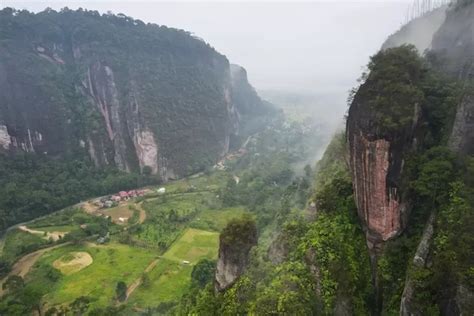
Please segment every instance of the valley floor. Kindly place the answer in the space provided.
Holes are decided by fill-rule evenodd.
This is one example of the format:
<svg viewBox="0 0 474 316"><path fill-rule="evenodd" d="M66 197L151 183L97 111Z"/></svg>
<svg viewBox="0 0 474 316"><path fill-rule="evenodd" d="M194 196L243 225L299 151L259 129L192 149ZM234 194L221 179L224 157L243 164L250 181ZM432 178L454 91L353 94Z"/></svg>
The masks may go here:
<svg viewBox="0 0 474 316"><path fill-rule="evenodd" d="M70 304L80 296L90 296L95 298L92 307L105 307L111 304L119 305L125 303L138 310L157 305L165 301L173 301L179 299L189 284L192 268L200 260L205 258L215 260L217 256L219 230L223 228L230 219L238 217L246 212L245 207L217 208L216 190L223 184L224 171L217 171L208 176L203 175L173 182L163 186L166 190L165 194L157 193L158 187L147 188L148 194L143 197L121 202L113 208L101 208L94 204L101 198L92 199L69 211L61 212L18 226L7 233L3 241L5 247L3 255L8 256L16 243L29 244L24 240L33 239L32 244L42 248L18 257L9 274L2 279L1 285L11 276L16 275L24 278L26 283L37 283L44 279L42 272L46 266L58 268L57 262L66 261L71 254L84 253L91 255L92 263L83 268L76 269L71 273L64 274L54 285L43 298L44 305L49 307ZM106 231L110 236L108 242L99 242L98 237L101 233L77 238L71 236L105 218L109 218L114 231ZM126 300L122 303L116 300L114 290L118 280L123 280L127 285ZM161 226L170 216L176 216L177 223L171 223L172 229L162 235L156 232L157 226ZM130 240L119 240L124 234L128 234ZM181 223L179 217L189 217ZM147 275L147 282L143 282L144 275ZM1 290L0 295L6 295L5 291Z"/></svg>

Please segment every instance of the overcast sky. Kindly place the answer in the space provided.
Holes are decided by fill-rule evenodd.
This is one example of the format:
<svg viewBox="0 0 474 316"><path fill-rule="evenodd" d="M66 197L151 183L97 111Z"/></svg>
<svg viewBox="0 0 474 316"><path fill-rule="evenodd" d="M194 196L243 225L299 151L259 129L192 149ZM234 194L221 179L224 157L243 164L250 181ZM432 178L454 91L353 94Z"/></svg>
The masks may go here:
<svg viewBox="0 0 474 316"><path fill-rule="evenodd" d="M28 1L0 0L1 6L6 6L33 11L40 11L47 7L58 9L66 6L72 9L80 7L106 12L122 13L142 20L187 30L202 38L228 57L231 62L242 65L247 69L251 83L258 89L276 89L297 91L346 93L354 84L368 58L378 50L386 37L398 29L404 19L410 0L386 1L333 1L297 2L195 2L121 1Z"/></svg>

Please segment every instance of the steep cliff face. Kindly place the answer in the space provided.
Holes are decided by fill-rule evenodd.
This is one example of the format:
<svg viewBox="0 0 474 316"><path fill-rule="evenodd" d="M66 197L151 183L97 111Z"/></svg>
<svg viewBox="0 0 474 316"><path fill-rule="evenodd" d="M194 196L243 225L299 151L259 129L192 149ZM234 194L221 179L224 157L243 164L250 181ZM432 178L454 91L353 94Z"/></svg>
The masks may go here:
<svg viewBox="0 0 474 316"><path fill-rule="evenodd" d="M238 119L239 125L234 124L233 128L239 132L235 134L240 135L242 139L254 133L269 119L271 119L271 115L266 115L270 113L274 113L275 109L267 102L261 99L253 87L249 83L246 70L239 65L231 64L230 66L231 82L233 97L234 110Z"/></svg>
<svg viewBox="0 0 474 316"><path fill-rule="evenodd" d="M474 94L472 86L472 81L474 78L474 58L473 54L474 48L474 3L467 1L459 1L457 5L453 5L448 12L446 20L442 26L434 36L432 44L432 54L435 58L436 66L449 75L464 82L464 96L459 106L453 127L450 140L450 145L453 150L467 154L474 154Z"/></svg>
<svg viewBox="0 0 474 316"><path fill-rule="evenodd" d="M222 291L232 286L237 279L241 276L247 267L249 262L249 253L252 247L257 246L257 231L255 223L252 219L244 218L239 220L234 220L229 223L222 232L220 236L219 252L215 276L215 287L217 291Z"/></svg>
<svg viewBox="0 0 474 316"><path fill-rule="evenodd" d="M382 46L382 49L392 48L406 44L411 44L415 46L421 54L422 53L431 47L432 38L436 31L438 30L445 20L448 6L442 6L419 17L411 21L405 25L398 31L390 36L388 38Z"/></svg>
<svg viewBox="0 0 474 316"><path fill-rule="evenodd" d="M445 19L433 12L408 24L386 42L383 50L374 57L369 65L369 73L354 96L349 112L346 130L355 198L359 215L365 229L371 258L372 275L375 288L376 313L382 314L399 311L401 315L423 315L438 312L442 315L472 314L472 289L465 262L463 258L471 258L470 241L460 248L458 244L469 238L471 215L463 209L472 209L468 196L472 196L469 171L462 166L464 159L471 159L474 152L473 54L474 46L474 1L454 1L446 10ZM407 51L408 47L390 48L402 44L412 44L429 48L420 64L415 56ZM398 261L401 256L400 251L416 254ZM412 66L402 66L411 62L403 57L411 55ZM403 233L403 238L386 242ZM462 183L462 189L456 189L455 183ZM423 36L423 42L416 41L418 36ZM453 168L455 159L461 164ZM435 193L436 189L449 194ZM404 243L410 239L410 245Z"/></svg>
<svg viewBox="0 0 474 316"><path fill-rule="evenodd" d="M367 240L370 247L396 236L405 228L408 205L402 198L400 183L402 176L405 156L416 144L416 132L420 118L420 101L413 89L406 95L391 93L390 89L401 91L412 86L412 82L417 81L419 74L416 66L405 66L403 58L398 54L397 50L404 54L416 54L406 47L400 49L394 49L383 52L376 56L371 66L371 73L364 84L358 90L349 109L346 132L348 142L350 157L349 161L352 175L354 192L359 216L363 223L367 234ZM406 78L396 83L397 71L401 71ZM384 66L393 67L394 73L384 73ZM408 94L413 95L412 100Z"/></svg>
<svg viewBox="0 0 474 316"><path fill-rule="evenodd" d="M152 25L121 15L100 15L96 12L64 10L60 12L48 11L36 14L6 9L0 12L1 33L0 60L0 146L2 150L20 150L56 156L63 156L77 152L86 152L97 166L113 165L125 171L143 171L145 168L165 179L188 174L211 164L228 151L231 137L238 133L241 120L238 106L242 98L234 99L234 95L247 94L238 90L244 85L235 85L228 60L202 41L183 31ZM263 106L256 93L247 105L257 109Z"/></svg>

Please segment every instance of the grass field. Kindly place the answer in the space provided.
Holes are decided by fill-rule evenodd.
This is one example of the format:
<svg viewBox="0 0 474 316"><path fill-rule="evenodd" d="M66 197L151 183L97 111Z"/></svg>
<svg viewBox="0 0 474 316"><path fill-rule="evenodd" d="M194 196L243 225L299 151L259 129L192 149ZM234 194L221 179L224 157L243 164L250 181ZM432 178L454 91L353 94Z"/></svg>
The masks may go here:
<svg viewBox="0 0 474 316"><path fill-rule="evenodd" d="M92 264L93 260L89 253L85 252L71 252L64 255L58 259L53 262L53 266L57 269L61 271L62 274L67 275L74 274Z"/></svg>
<svg viewBox="0 0 474 316"><path fill-rule="evenodd" d="M40 248L42 246L48 244L48 241L37 235L22 231L18 229L10 230L5 237L4 246L1 254L2 258L12 263L21 256L28 253Z"/></svg>
<svg viewBox="0 0 474 316"><path fill-rule="evenodd" d="M238 218L247 213L245 207L237 206L239 207L231 207L218 210L205 210L198 214L195 219L191 222L190 226L194 228L217 231L221 231L231 219Z"/></svg>
<svg viewBox="0 0 474 316"><path fill-rule="evenodd" d="M150 287L139 286L130 297L128 301L131 305L136 305L140 307L155 306L163 302L176 300L180 298L187 288L189 284L192 270L192 266L183 264L178 262L162 258L154 269L148 274L151 281Z"/></svg>
<svg viewBox="0 0 474 316"><path fill-rule="evenodd" d="M89 296L97 299L92 304L92 306L107 306L114 302L115 288L118 281L123 281L127 284L129 284L141 275L144 270L157 254L145 249L135 248L126 245L116 244L112 244L101 246L89 245L72 245L57 249L47 253L40 259L37 265L53 265L55 261L73 252L87 252L92 256L93 260L92 264L77 272L68 275L64 275L55 283L54 290L50 291L43 299L50 305L69 303L81 296Z"/></svg>
<svg viewBox="0 0 474 316"><path fill-rule="evenodd" d="M50 232L69 232L80 227L77 225L58 225L56 226L37 227L36 226L35 230Z"/></svg>
<svg viewBox="0 0 474 316"><path fill-rule="evenodd" d="M179 299L187 288L189 284L193 265L203 258L214 259L217 257L218 245L218 233L194 229L187 229L184 233L170 248L162 257L155 268L149 274L151 282L149 287L140 286L129 298L130 303L141 307L146 306L155 306L162 302L175 300ZM183 260L189 261L191 264L183 264Z"/></svg>
<svg viewBox="0 0 474 316"><path fill-rule="evenodd" d="M172 210L177 211L180 215L191 212L195 210L200 210L217 207L217 200L214 193L206 192L195 192L193 193L185 193L174 195L167 195L160 197L148 200L143 203L143 207L148 213L159 212L168 212Z"/></svg>
<svg viewBox="0 0 474 316"><path fill-rule="evenodd" d="M183 260L188 261L192 264L197 263L200 259L207 258L217 258L218 242L218 234L216 233L191 228L186 230L179 240L174 243L163 256L166 259L182 262Z"/></svg>
<svg viewBox="0 0 474 316"><path fill-rule="evenodd" d="M224 185L225 185L226 181L225 173L220 171L216 171L209 175L200 174L199 176L191 177L171 182L167 184L160 186L154 188L155 190L160 187L166 187L166 194L180 193L187 192L190 190L207 191L215 190Z"/></svg>

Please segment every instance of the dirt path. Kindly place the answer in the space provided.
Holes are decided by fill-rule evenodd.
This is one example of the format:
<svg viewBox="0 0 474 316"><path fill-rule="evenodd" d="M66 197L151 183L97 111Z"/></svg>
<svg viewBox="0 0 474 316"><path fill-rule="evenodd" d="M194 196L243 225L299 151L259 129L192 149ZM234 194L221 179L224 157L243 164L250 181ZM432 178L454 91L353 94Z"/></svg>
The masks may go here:
<svg viewBox="0 0 474 316"><path fill-rule="evenodd" d="M45 231L33 230L28 228L27 226L22 225L17 228L19 229L26 232L33 234L40 235L45 239L47 240L51 239L54 241L56 241L60 239L65 235L68 233L66 232L46 232L46 236L45 233Z"/></svg>
<svg viewBox="0 0 474 316"><path fill-rule="evenodd" d="M33 266L37 261L44 253L54 249L68 245L70 242L65 243L46 248L38 250L24 256L15 263L12 268L10 272L5 278L0 281L0 297L4 295L4 291L2 288L3 284L9 276L16 275L20 276L23 278L26 276Z"/></svg>
<svg viewBox="0 0 474 316"><path fill-rule="evenodd" d="M89 202L85 202L80 205L85 212L89 214L94 214L98 209L98 207Z"/></svg>
<svg viewBox="0 0 474 316"><path fill-rule="evenodd" d="M127 289L127 294L125 302L127 301L129 297L136 289L141 283L141 276L135 280ZM161 258L157 258L150 263L144 271L144 273L147 273L151 271L157 264L160 259Z"/></svg>
<svg viewBox="0 0 474 316"><path fill-rule="evenodd" d="M137 208L139 211L140 212L139 217L138 223L141 224L146 220L147 214L146 216L146 212L142 207L142 203L144 202L139 202L141 203L136 204Z"/></svg>

